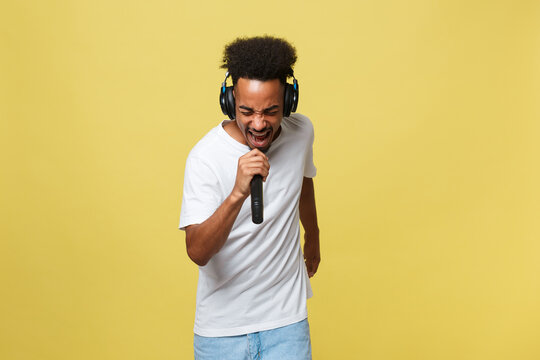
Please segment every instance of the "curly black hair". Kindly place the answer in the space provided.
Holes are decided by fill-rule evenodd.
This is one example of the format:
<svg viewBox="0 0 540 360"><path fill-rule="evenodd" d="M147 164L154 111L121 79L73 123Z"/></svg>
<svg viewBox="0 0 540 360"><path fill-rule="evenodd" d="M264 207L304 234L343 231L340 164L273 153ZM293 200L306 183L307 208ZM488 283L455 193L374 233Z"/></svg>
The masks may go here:
<svg viewBox="0 0 540 360"><path fill-rule="evenodd" d="M238 38L226 45L223 56L222 63L220 67L228 70L235 85L239 77L264 81L274 79L279 79L282 83L286 83L286 78L293 75L293 67L297 59L296 50L290 43L283 39L266 35L247 38Z"/></svg>

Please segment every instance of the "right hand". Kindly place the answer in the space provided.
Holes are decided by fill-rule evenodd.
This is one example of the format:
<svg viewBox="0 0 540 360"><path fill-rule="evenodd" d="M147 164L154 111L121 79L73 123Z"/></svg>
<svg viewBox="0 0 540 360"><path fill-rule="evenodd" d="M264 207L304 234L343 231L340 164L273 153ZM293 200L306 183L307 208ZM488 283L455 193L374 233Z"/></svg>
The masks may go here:
<svg viewBox="0 0 540 360"><path fill-rule="evenodd" d="M260 174L265 182L269 172L270 165L267 157L264 153L257 149L254 149L239 158L235 184L232 192L245 200L250 194L250 183L254 175Z"/></svg>

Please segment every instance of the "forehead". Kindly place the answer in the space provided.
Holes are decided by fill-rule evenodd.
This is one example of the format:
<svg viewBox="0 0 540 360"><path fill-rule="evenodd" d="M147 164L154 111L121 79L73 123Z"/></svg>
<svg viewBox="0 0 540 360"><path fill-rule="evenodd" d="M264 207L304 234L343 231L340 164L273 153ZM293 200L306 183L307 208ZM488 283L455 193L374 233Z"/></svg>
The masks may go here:
<svg viewBox="0 0 540 360"><path fill-rule="evenodd" d="M264 81L243 78L239 78L234 88L235 94L235 99L238 105L244 105L252 107L278 105L280 105L283 97L284 86L281 83L279 79L275 79Z"/></svg>

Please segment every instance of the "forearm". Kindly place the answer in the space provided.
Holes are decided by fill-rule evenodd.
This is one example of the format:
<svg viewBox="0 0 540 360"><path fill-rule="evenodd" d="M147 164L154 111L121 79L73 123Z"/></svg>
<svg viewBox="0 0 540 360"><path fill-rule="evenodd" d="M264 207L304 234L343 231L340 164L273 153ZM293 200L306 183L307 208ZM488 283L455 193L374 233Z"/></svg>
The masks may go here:
<svg viewBox="0 0 540 360"><path fill-rule="evenodd" d="M191 225L186 228L186 246L189 257L198 265L203 266L223 247L227 239L244 201L246 197L232 193L207 220L200 224Z"/></svg>
<svg viewBox="0 0 540 360"><path fill-rule="evenodd" d="M318 269L321 258L320 254L319 233L315 201L313 181L311 178L304 178L300 199L299 209L300 213L300 219L305 230L304 239L304 256L307 272L310 278L314 276Z"/></svg>
<svg viewBox="0 0 540 360"><path fill-rule="evenodd" d="M258 149L254 149L239 158L235 184L231 193L209 218L200 224L196 224L186 227L186 246L189 257L199 266L203 266L223 247L244 202L250 194L250 184L254 175L261 175L264 181L268 175L269 165L267 156Z"/></svg>
<svg viewBox="0 0 540 360"><path fill-rule="evenodd" d="M314 189L313 179L304 177L300 199L299 209L300 213L300 219L306 235L306 239L311 238L316 238L318 241L319 230L317 218Z"/></svg>

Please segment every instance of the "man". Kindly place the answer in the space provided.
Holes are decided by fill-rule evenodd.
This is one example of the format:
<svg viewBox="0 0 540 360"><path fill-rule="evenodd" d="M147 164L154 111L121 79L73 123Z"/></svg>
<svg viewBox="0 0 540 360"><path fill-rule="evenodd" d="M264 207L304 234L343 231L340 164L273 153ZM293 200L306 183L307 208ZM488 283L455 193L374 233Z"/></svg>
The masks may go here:
<svg viewBox="0 0 540 360"><path fill-rule="evenodd" d="M294 86L287 83L287 77L293 76L292 68L296 60L296 50L283 39L266 36L237 39L226 46L222 66L231 74L234 86L227 89L224 82L221 91L222 109L232 120L224 121L203 137L191 151L186 162L182 207L179 227L186 232L187 255L199 266L199 279L197 292L194 345L196 359L311 359L311 348L306 301L312 294L309 280L316 272L320 261L319 236L312 178L316 172L312 157L313 127L308 118L299 114L287 114L295 109L298 98L298 86L295 79ZM264 220L260 225L252 222L250 200L250 183L256 174L263 179ZM299 218L305 230L304 257L301 252Z"/></svg>

